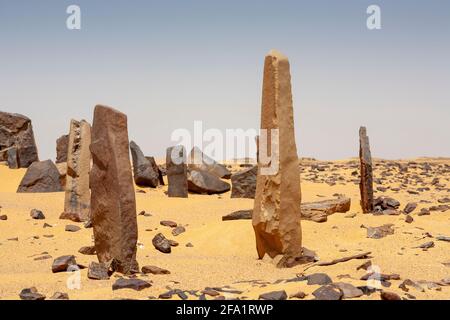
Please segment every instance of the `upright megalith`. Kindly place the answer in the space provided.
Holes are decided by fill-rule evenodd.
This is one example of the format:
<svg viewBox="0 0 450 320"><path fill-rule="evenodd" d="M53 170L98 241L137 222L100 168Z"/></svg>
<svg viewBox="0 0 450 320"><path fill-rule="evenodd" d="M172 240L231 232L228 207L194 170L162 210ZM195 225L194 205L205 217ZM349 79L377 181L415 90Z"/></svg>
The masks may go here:
<svg viewBox="0 0 450 320"><path fill-rule="evenodd" d="M262 130L259 139L259 158L255 200L252 221L256 237L256 245L259 258L263 258L266 253L273 258L278 255L283 255L283 260L300 257L302 253L301 221L300 204L301 200L300 179L300 171L294 132L293 107L291 88L290 66L287 57L276 51L272 50L265 58L262 98L261 125ZM266 149L263 143L267 140L267 154L271 156L271 161L268 165L279 170L265 170L261 157L265 156L262 151ZM267 139L263 139L264 132L267 132Z"/></svg>
<svg viewBox="0 0 450 320"><path fill-rule="evenodd" d="M132 157L134 178L136 185L143 187L149 187L156 188L159 182L159 178L158 171L155 170L150 161L146 158L141 150L137 144L133 140L130 143L130 149Z"/></svg>
<svg viewBox="0 0 450 320"><path fill-rule="evenodd" d="M69 142L69 135L63 135L57 139L56 142L56 153L57 155L55 163L62 163L67 161L68 148Z"/></svg>
<svg viewBox="0 0 450 320"><path fill-rule="evenodd" d="M9 157L13 156L9 152L10 148L15 148L14 153L14 159L10 159L17 163L17 167L22 168L28 168L33 162L38 161L38 153L33 132L31 120L23 115L4 112L0 112L0 161L7 161Z"/></svg>
<svg viewBox="0 0 450 320"><path fill-rule="evenodd" d="M166 165L168 184L168 197L175 197L188 198L188 187L187 172L186 155L185 148L179 145L177 146L167 148L166 153Z"/></svg>
<svg viewBox="0 0 450 320"><path fill-rule="evenodd" d="M360 146L359 150L360 166L360 183L361 205L363 213L368 213L373 212L374 207L373 190L373 184L372 161L371 154L370 150L369 139L367 135L366 127L360 127L359 134L359 138Z"/></svg>
<svg viewBox="0 0 450 320"><path fill-rule="evenodd" d="M60 216L61 219L68 219L79 222L89 220L90 216L90 199L89 176L91 161L91 154L89 148L91 141L91 128L89 123L84 120L79 121L71 120L67 151L67 163L64 212Z"/></svg>
<svg viewBox="0 0 450 320"><path fill-rule="evenodd" d="M101 263L114 260L113 264L116 271L124 273L131 273L139 270L136 258L136 249L138 233L137 224L135 194L129 154L129 146L126 115L110 107L98 105L95 108L92 129L92 141L90 147L93 163L90 173L91 201L91 211L95 245L98 258Z"/></svg>

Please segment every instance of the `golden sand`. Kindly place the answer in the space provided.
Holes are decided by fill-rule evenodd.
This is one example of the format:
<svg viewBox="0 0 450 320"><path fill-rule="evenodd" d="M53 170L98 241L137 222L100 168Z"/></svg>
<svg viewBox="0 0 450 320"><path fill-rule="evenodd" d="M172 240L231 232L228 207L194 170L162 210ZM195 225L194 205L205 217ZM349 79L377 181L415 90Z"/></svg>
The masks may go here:
<svg viewBox="0 0 450 320"><path fill-rule="evenodd" d="M26 170L10 170L4 164L0 164L0 215L7 214L8 220L0 222L0 299L19 299L19 292L24 288L35 287L49 298L56 292L67 292L71 299L104 299L127 298L148 299L172 289L191 290L202 290L206 287L217 287L228 286L244 292L238 295L224 294L227 298L242 297L257 299L260 293L285 289L288 295L302 291L309 295L304 299L315 298L310 294L320 286L304 282L276 283L281 279L291 279L304 272L307 266L303 265L287 269L278 269L270 259L258 260L251 220L222 221L221 217L233 211L253 208L253 199L230 199L230 193L219 195L189 195L188 199L169 198L165 194L167 186L151 189L145 189L146 193L136 193L137 211L143 210L153 216L138 216L139 236L139 245L137 257L140 266L153 265L170 270L170 275L137 275L142 279L152 281L152 287L139 292L128 289L113 291L112 286L118 275L113 275L110 280L100 281L87 279L87 269L81 270L81 289L68 289L66 282L74 274L66 273L52 273L51 266L54 258L64 255L75 255L78 263L87 266L92 261L96 261L96 256L83 255L77 252L83 246L93 245L92 229L86 229L80 223L81 230L73 233L65 231L65 226L74 222L58 219L64 205L64 193L34 194L17 194L16 189ZM332 197L336 193L345 194L353 200L349 213L337 213L329 217L326 223L302 221L303 246L315 251L323 262L371 250L372 264L378 266L381 273L388 274L395 273L400 275L401 280L392 280L391 288L384 288L405 297L405 293L397 287L404 279L436 281L450 277L450 268L442 263L450 261L450 243L422 237L424 233L450 236L450 209L444 213L434 212L427 216L416 215L423 206L437 205L437 198L448 196L448 192L411 195L404 191L395 194L385 193L401 202L401 209L410 201L428 200L433 203L420 204L413 214L414 222L408 225L404 220L405 215L393 216L377 216L360 213L358 185L346 183L330 186L324 183L314 183L302 180L302 201L314 201ZM356 286L366 285L366 281L359 280L367 271L355 269L367 260L353 260L330 266L312 266L304 274L324 272L335 281L348 282ZM361 225L378 226L387 223L395 224L395 234L381 239L369 239ZM422 293L412 287L408 293L419 299L450 299L450 286L427 290ZM152 246L152 237L160 231L168 238L179 242L179 247L172 247L172 254L163 254ZM186 232L176 237L172 236L170 228L159 225L160 220L172 220L186 227ZM33 220L29 214L32 208L43 210L46 220ZM426 251L413 248L431 239L436 246ZM359 299L380 299L379 292ZM44 252L51 255L51 259L37 260ZM342 169L339 173L350 178L351 170ZM440 177L449 189L449 177ZM441 159L435 161L450 164L449 160ZM350 213L356 213L354 218L345 217ZM53 226L44 228L44 222ZM186 247L186 243L192 243L193 247Z"/></svg>

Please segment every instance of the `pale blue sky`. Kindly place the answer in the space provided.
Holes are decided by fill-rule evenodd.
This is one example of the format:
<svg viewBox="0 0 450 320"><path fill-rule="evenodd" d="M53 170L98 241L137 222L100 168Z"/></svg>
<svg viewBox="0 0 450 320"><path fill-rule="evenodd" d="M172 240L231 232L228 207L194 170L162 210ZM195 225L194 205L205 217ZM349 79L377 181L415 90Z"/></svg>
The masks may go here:
<svg viewBox="0 0 450 320"><path fill-rule="evenodd" d="M450 0L416 0L376 1L355 0L283 1L186 0L182 1L44 0L39 1L0 0L0 110L25 114L32 119L41 159L55 158L55 139L68 130L70 118L92 120L93 107L98 103L110 105L128 114L129 138L136 141L147 155L163 156L173 130L180 128L192 129L195 120L203 120L205 128L255 128L259 127L263 62L265 54L273 47L290 57L297 143L299 155L327 159L347 158L358 155L358 130L360 125L367 126L374 157L403 158L422 156L450 156ZM66 28L66 7L71 4L80 5L82 12L82 30L72 32ZM366 8L371 4L380 5L382 15L382 30L371 31L366 28Z"/></svg>

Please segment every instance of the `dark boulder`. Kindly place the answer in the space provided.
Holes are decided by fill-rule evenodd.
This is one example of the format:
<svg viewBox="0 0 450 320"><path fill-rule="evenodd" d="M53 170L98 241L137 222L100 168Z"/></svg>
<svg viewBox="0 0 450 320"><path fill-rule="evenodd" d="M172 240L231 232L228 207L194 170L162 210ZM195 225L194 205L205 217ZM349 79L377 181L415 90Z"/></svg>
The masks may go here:
<svg viewBox="0 0 450 320"><path fill-rule="evenodd" d="M45 161L32 163L30 167L27 170L17 190L18 193L37 193L56 192L63 191L61 184L59 171L55 165L50 159Z"/></svg>

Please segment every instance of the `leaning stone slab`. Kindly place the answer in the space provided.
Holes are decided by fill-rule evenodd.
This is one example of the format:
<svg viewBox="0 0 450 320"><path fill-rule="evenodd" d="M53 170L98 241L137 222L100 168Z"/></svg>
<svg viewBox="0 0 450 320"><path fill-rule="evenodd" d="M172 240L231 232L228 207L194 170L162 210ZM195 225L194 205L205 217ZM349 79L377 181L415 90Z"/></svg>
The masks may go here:
<svg viewBox="0 0 450 320"><path fill-rule="evenodd" d="M204 154L198 147L193 147L190 154L189 161L189 169L192 169L201 171L205 171L218 177L226 179L230 179L231 173L224 165L220 164L213 159Z"/></svg>
<svg viewBox="0 0 450 320"><path fill-rule="evenodd" d="M39 193L56 192L63 191L60 180L60 175L54 163L50 160L45 160L47 161L34 162L27 170L17 190L18 193Z"/></svg>
<svg viewBox="0 0 450 320"><path fill-rule="evenodd" d="M68 148L65 194L65 200L64 211L59 218L64 219L69 219L78 222L90 220L90 198L89 177L91 161L91 156L89 147L91 142L91 128L89 123L83 120L81 121L71 120Z"/></svg>
<svg viewBox="0 0 450 320"><path fill-rule="evenodd" d="M360 146L359 156L360 160L360 183L361 205L363 213L370 213L374 211L373 186L372 159L371 156L369 141L365 127L361 127L359 132Z"/></svg>
<svg viewBox="0 0 450 320"><path fill-rule="evenodd" d="M196 170L190 169L188 173L188 190L191 192L201 194L220 194L226 192L230 190L230 185L219 178L217 176L205 171Z"/></svg>
<svg viewBox="0 0 450 320"><path fill-rule="evenodd" d="M170 147L166 150L166 165L168 184L168 197L175 197L188 198L188 187L187 174L186 155L185 150L183 146L176 146Z"/></svg>
<svg viewBox="0 0 450 320"><path fill-rule="evenodd" d="M259 258L262 259L266 253L272 258L282 254L287 262L289 257L295 258L302 255L302 242L300 221L301 217L300 210L301 197L300 184L300 171L294 132L293 105L292 101L290 68L288 58L276 51L272 51L265 57L261 119L261 129L266 129L269 137L278 131L278 141L271 141L266 148L262 145L264 140L260 134L258 144L259 164L252 222L256 237L256 245ZM272 166L279 169L269 174L262 174L261 158L263 149L272 151Z"/></svg>
<svg viewBox="0 0 450 320"><path fill-rule="evenodd" d="M125 274L134 272L139 270L136 258L136 248L138 235L134 186L129 155L129 147L126 115L110 107L98 105L95 108L92 129L92 140L90 148L93 161L93 166L90 173L91 201L92 223L93 227L96 252L100 263L105 263L111 260L116 261L114 270Z"/></svg>

